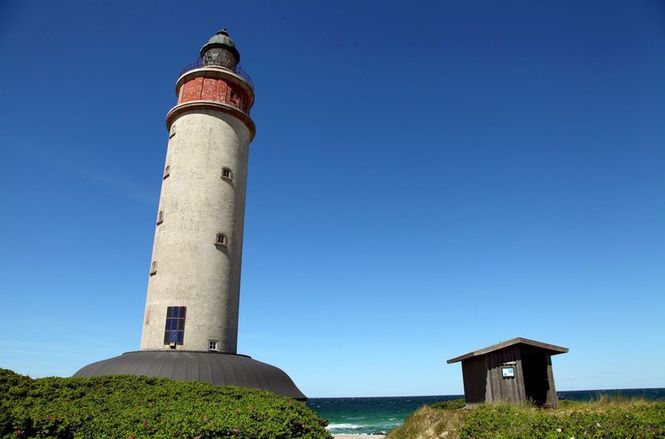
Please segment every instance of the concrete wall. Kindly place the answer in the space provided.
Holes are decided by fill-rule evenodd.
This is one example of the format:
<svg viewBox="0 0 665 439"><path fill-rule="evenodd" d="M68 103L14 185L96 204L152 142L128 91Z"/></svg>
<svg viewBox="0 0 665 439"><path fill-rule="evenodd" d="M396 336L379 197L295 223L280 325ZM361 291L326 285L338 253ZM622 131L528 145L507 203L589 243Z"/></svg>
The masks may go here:
<svg viewBox="0 0 665 439"><path fill-rule="evenodd" d="M141 344L141 350L167 350L172 349L163 343L167 306L187 306L187 314L183 346L177 346L178 350L208 351L208 340L218 340L218 350L235 354L237 347L238 312L248 152L251 133L247 126L231 114L211 109L192 109L177 116L172 123L166 161L170 175L163 180L158 211L163 211L163 223L156 225L152 261L156 261L156 272L150 276ZM215 241L217 233L224 233L229 241L226 247L216 246ZM220 177L224 166L233 171L233 178L230 182Z"/></svg>

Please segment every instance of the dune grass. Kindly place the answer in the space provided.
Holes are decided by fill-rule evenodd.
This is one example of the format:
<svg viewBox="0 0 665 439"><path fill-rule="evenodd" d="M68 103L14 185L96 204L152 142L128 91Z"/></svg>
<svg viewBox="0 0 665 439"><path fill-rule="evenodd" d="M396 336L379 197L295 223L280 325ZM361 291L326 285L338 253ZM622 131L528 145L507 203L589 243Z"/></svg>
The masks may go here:
<svg viewBox="0 0 665 439"><path fill-rule="evenodd" d="M541 409L531 405L487 404L468 409L460 408L461 402L435 405L422 407L411 415L402 426L388 434L387 439L432 439L436 438L457 439L546 439L597 438L610 439L615 438L648 439L665 438L665 401L651 401L618 397L603 396L590 402L561 401L557 409Z"/></svg>

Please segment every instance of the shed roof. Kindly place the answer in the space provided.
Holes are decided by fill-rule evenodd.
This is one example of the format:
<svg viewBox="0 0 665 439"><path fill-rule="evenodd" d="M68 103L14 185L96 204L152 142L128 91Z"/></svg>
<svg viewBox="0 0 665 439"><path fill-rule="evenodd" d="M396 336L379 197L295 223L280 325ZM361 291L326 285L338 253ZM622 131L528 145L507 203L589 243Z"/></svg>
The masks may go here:
<svg viewBox="0 0 665 439"><path fill-rule="evenodd" d="M514 345L521 344L535 347L546 351L552 355L554 355L568 352L568 348L528 339L520 337L517 337L509 340L459 356L446 361L449 364L462 361L471 358L480 356Z"/></svg>

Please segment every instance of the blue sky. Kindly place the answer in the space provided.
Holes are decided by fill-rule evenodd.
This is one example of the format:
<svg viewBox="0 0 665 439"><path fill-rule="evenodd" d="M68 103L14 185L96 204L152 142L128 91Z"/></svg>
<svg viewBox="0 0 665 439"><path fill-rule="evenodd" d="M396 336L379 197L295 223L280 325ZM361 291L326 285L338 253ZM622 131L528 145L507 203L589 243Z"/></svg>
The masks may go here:
<svg viewBox="0 0 665 439"><path fill-rule="evenodd" d="M85 364L138 349L153 231L167 139L163 117L175 101L174 84L181 69L196 59L200 46L221 26L227 26L241 51L242 64L256 82L257 100L252 115L259 129L251 147L241 299L239 351L285 369L308 397L449 394L462 393L461 367L444 363L448 358L519 335L569 347L571 352L554 358L556 382L560 390L665 386L664 316L665 308L665 5L659 1L351 2L3 1L0 5L0 117L2 132L0 292L4 322L0 366L35 376L69 375Z"/></svg>

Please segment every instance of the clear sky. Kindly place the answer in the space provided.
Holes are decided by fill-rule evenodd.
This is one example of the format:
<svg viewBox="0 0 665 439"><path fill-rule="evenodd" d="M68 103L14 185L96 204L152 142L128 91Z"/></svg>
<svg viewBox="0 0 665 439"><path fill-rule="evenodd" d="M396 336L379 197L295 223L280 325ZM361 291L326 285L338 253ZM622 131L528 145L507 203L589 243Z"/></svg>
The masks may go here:
<svg viewBox="0 0 665 439"><path fill-rule="evenodd" d="M449 394L462 393L461 366L444 364L448 358L519 335L569 347L571 352L553 358L559 390L665 386L665 4L660 1L468 1L398 2L44 1L0 1L0 191L0 295L2 302L1 366L34 376L69 375L90 362L138 349L156 212L167 140L164 117L175 101L174 84L182 68L195 60L202 44L223 25L228 27L256 84L257 100L252 114L258 129L251 147L241 298L239 351L285 369L308 397Z"/></svg>

